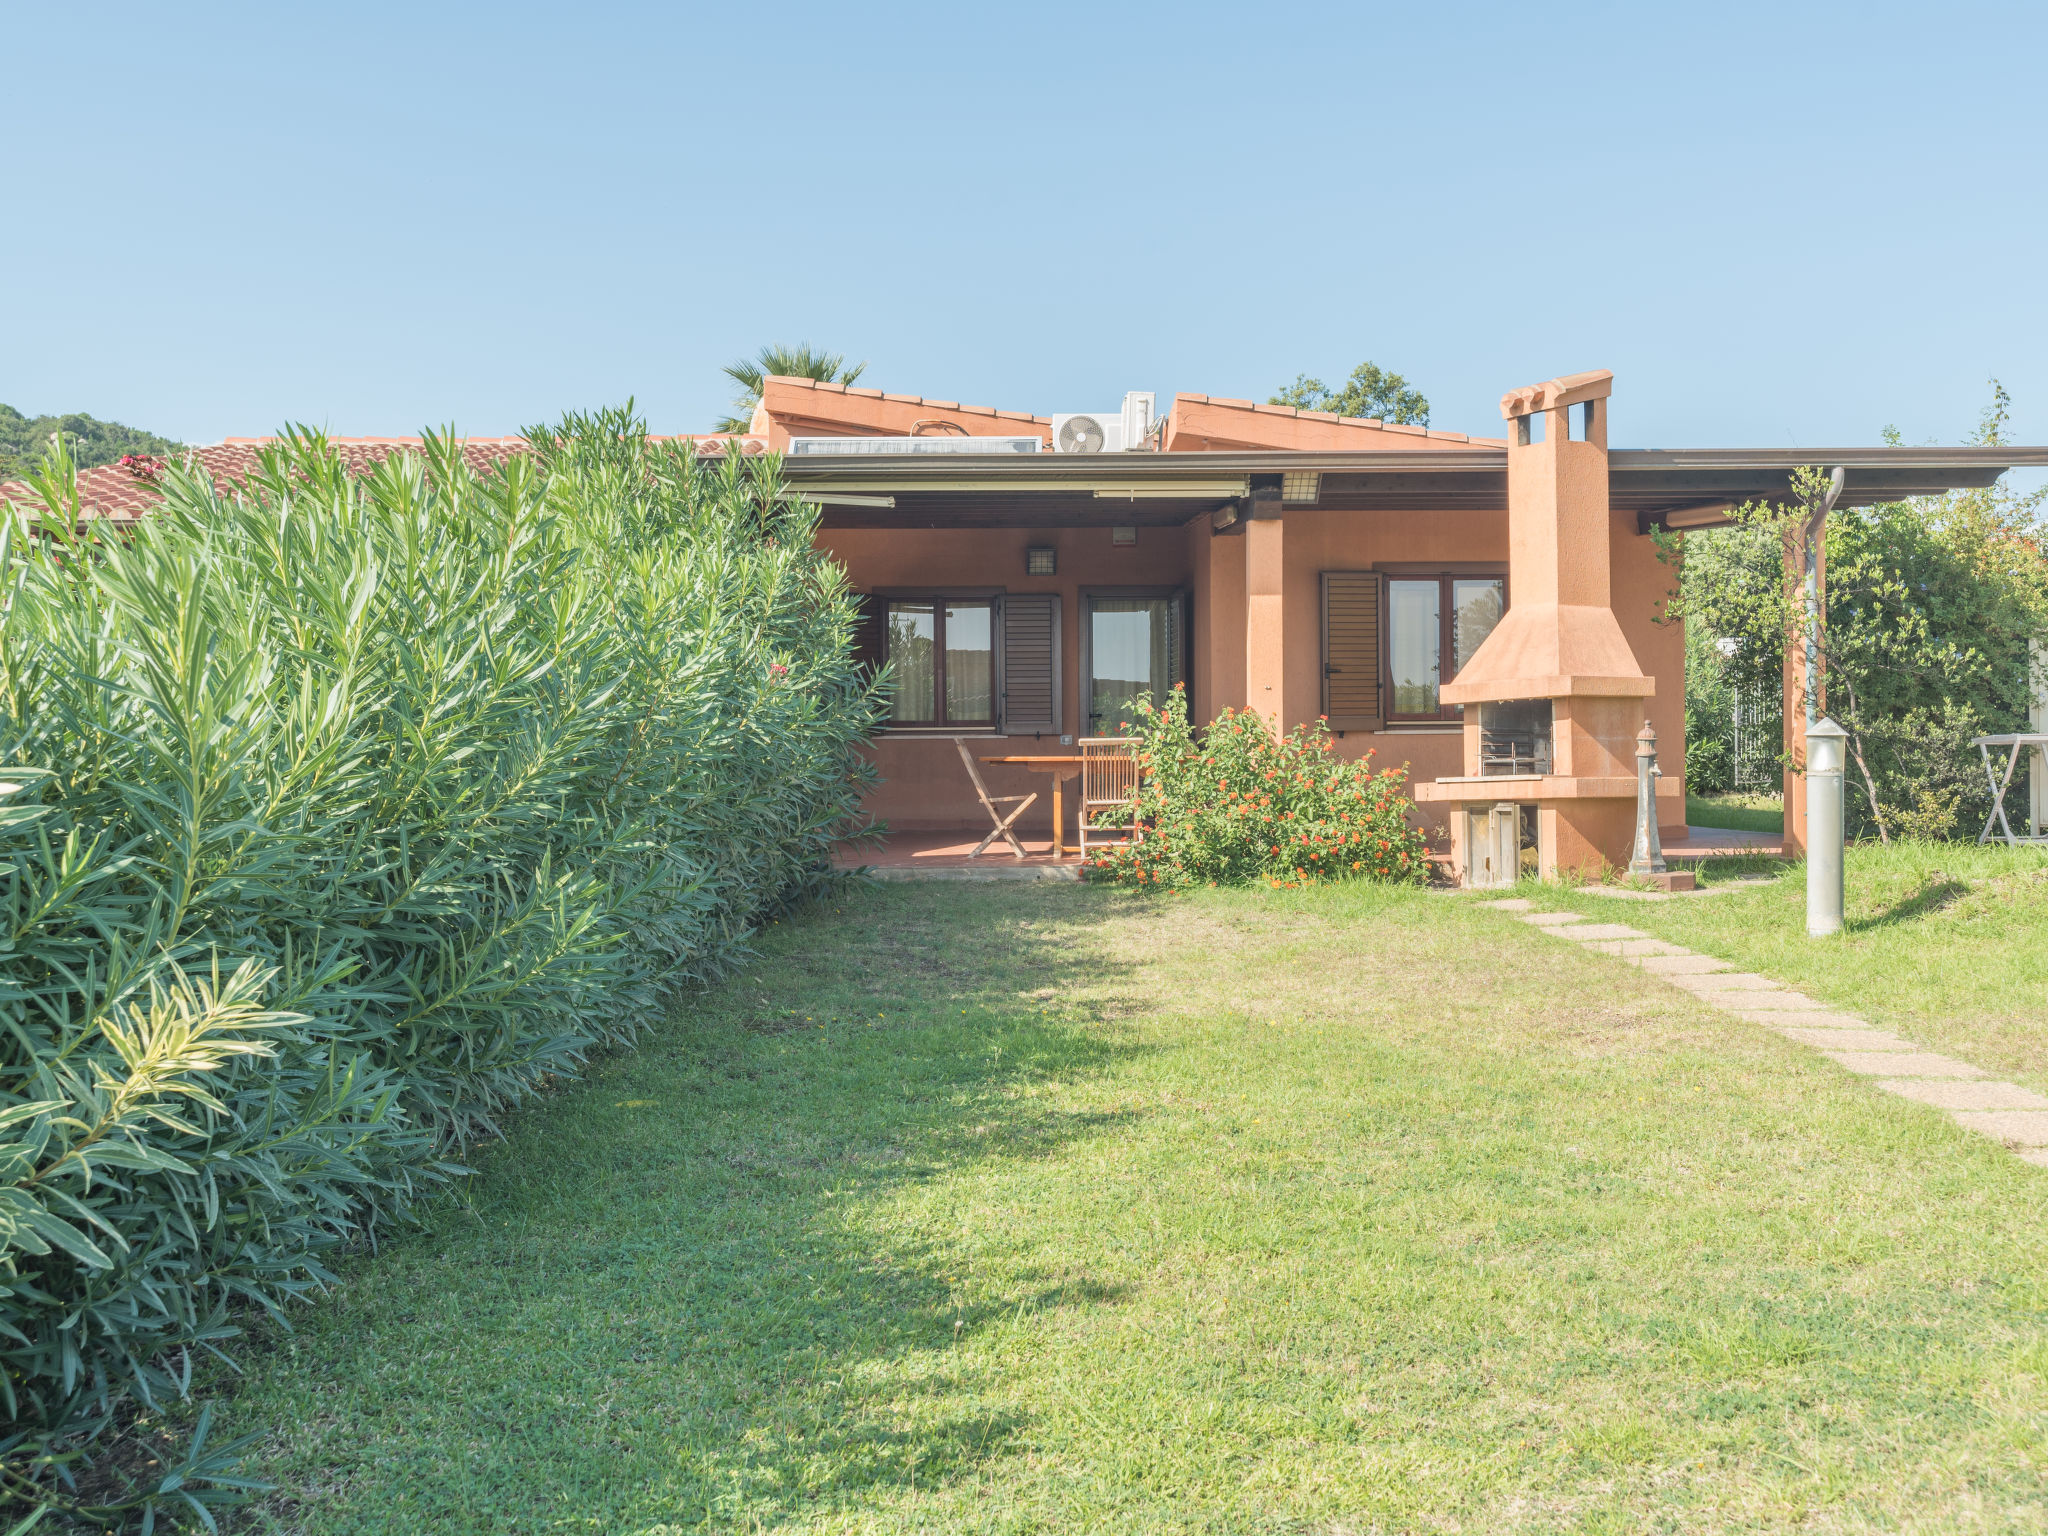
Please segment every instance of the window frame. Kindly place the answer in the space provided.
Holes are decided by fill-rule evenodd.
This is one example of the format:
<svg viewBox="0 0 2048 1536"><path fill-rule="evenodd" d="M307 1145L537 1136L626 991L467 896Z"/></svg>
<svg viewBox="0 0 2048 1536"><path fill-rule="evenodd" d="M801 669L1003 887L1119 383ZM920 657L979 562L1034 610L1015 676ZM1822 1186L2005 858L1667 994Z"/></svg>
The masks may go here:
<svg viewBox="0 0 2048 1536"><path fill-rule="evenodd" d="M927 721L883 721L884 733L912 735L949 735L962 733L995 734L1001 717L1003 681L1002 670L1003 636L1001 606L1004 588L948 587L931 589L877 588L870 595L882 602L883 660L890 662L891 618L896 604L930 604L934 611L934 705L937 718ZM990 685L991 712L989 717L956 721L947 717L945 611L949 604L987 604L989 611L991 680Z"/></svg>
<svg viewBox="0 0 2048 1536"><path fill-rule="evenodd" d="M1488 562L1454 562L1441 564L1376 564L1373 568L1383 579L1381 607L1381 681L1384 721L1387 726L1457 723L1464 719L1464 706L1439 704L1437 712L1405 713L1395 710L1394 659L1392 646L1393 582L1436 580L1439 586L1439 689L1456 679L1454 586L1458 581L1497 580L1501 586L1503 619L1512 600L1507 566Z"/></svg>
<svg viewBox="0 0 2048 1536"><path fill-rule="evenodd" d="M1180 686L1191 691L1194 646L1192 640L1192 593L1187 585L1118 585L1114 586L1085 586L1078 588L1078 628L1077 705L1080 734L1087 737L1092 713L1093 689L1093 600L1099 598L1178 602L1180 627Z"/></svg>

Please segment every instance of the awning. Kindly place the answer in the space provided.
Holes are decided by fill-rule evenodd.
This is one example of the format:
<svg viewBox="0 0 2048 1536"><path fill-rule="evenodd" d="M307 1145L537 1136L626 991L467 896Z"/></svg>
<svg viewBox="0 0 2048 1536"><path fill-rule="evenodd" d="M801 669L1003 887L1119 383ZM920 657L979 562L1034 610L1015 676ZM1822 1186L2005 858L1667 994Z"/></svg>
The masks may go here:
<svg viewBox="0 0 2048 1536"><path fill-rule="evenodd" d="M993 455L950 453L929 458L815 455L784 460L784 477L793 490L818 492L826 527L927 528L1182 525L1245 499L1256 477L1317 474L1315 501L1287 501L1290 509L1431 512L1506 508L1506 448L1448 447L1440 449L1335 453L1249 452ZM1787 498L1793 473L1802 466L1845 469L1845 487L1837 505L1866 505L1951 490L1987 487L2013 466L2048 466L2048 447L1886 448L1615 450L1609 454L1611 504L1636 514L1639 526L1706 527L1727 523L1726 510L1745 501Z"/></svg>

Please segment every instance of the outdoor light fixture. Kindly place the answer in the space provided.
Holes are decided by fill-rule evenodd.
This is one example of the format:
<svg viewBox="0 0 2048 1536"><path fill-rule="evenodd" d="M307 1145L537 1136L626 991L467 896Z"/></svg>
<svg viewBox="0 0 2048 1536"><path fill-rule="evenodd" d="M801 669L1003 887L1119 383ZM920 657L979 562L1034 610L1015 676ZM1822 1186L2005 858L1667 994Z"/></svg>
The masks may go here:
<svg viewBox="0 0 2048 1536"><path fill-rule="evenodd" d="M1847 732L1837 723L1825 717L1807 728L1805 769L1807 856L1807 932L1814 937L1838 933L1843 926L1845 813L1844 790Z"/></svg>
<svg viewBox="0 0 2048 1536"><path fill-rule="evenodd" d="M1247 494L1248 487L1244 477L1235 480L1161 481L1130 485L1096 486L1092 494L1099 499L1183 499L1236 498Z"/></svg>
<svg viewBox="0 0 2048 1536"><path fill-rule="evenodd" d="M1030 576L1051 576L1056 574L1056 553L1053 547L1032 547L1027 549L1026 574Z"/></svg>
<svg viewBox="0 0 2048 1536"><path fill-rule="evenodd" d="M1315 472L1285 472L1282 476L1282 503L1314 503L1319 497L1320 474Z"/></svg>
<svg viewBox="0 0 2048 1536"><path fill-rule="evenodd" d="M1127 546L1134 545L1137 541L1137 530L1135 526L1125 525L1114 525L1112 529L1112 543L1116 546Z"/></svg>

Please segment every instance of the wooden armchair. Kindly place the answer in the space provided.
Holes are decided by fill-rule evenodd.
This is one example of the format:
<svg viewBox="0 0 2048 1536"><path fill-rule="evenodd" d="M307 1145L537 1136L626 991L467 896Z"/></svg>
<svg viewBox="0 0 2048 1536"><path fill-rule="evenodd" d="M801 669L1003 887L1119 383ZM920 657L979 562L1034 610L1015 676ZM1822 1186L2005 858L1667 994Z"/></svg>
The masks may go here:
<svg viewBox="0 0 2048 1536"><path fill-rule="evenodd" d="M1012 824L1038 797L1035 792L1027 795L991 797L978 770L978 765L965 740L954 737L955 745L981 803L990 816L995 828L970 852L969 858L978 857L998 837L1005 838L1018 860L1025 858L1025 850L1012 831ZM1015 808L1005 816L998 807L1014 804Z"/></svg>
<svg viewBox="0 0 2048 1536"><path fill-rule="evenodd" d="M1078 842L1082 859L1087 857L1091 814L1099 810L1129 805L1135 800L1139 781L1136 738L1083 737L1079 742L1081 757ZM1125 834L1130 841L1139 841L1142 833L1133 820Z"/></svg>

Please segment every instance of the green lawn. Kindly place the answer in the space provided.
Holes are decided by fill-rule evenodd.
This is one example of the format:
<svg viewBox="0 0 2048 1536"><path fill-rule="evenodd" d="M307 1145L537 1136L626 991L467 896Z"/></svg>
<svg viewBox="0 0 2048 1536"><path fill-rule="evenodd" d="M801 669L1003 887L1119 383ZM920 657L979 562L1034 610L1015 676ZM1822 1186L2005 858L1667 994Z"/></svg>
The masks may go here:
<svg viewBox="0 0 2048 1536"><path fill-rule="evenodd" d="M2048 1093L2048 849L1922 843L1851 846L1845 864L1845 932L1820 942L1806 937L1804 866L1761 862L1742 866L1730 882L1736 888L1705 898L1625 902L1588 892L1536 891L1550 904L1593 912L1758 970L1931 1045Z"/></svg>
<svg viewBox="0 0 2048 1536"><path fill-rule="evenodd" d="M282 1488L250 1528L298 1532L1321 1532L2038 1531L2048 1524L2048 1173L1641 973L1450 895L1372 889L1152 898L1068 885L866 887L771 930L756 966L519 1122L485 1158L467 1208L357 1264L345 1288L254 1359L226 1414L234 1430L267 1429L258 1466ZM1768 894L1695 901L1697 923L1725 922ZM1903 910L1898 927L1940 922L1954 908ZM1630 909L1648 927L1678 903Z"/></svg>
<svg viewBox="0 0 2048 1536"><path fill-rule="evenodd" d="M1687 823L1691 826L1721 829L1783 834L1783 807L1781 794L1731 793L1716 795L1687 795Z"/></svg>

